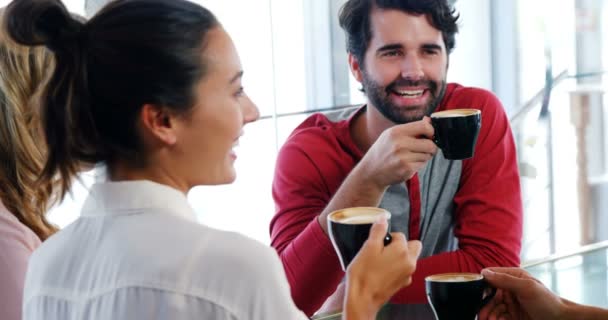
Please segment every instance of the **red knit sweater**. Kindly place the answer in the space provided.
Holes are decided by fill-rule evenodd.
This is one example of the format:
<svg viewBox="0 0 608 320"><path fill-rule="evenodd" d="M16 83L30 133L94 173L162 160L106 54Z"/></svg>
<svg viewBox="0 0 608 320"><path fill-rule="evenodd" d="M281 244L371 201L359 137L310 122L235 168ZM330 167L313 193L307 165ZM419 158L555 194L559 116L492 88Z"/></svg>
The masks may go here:
<svg viewBox="0 0 608 320"><path fill-rule="evenodd" d="M482 110L482 125L474 157L463 161L459 188L454 198L456 223L454 233L458 240L457 251L439 253L419 260L412 284L401 290L391 301L395 303L426 303L424 279L428 275L447 272L478 272L485 267L498 266L518 266L522 232L522 206L519 177L514 141L506 115L498 99L488 91L449 84L438 110L461 108L474 108ZM292 297L299 308L309 315L315 312L334 291L344 275L330 241L319 225L316 218L323 210L342 182L363 155L351 138L349 129L350 119L334 123L321 114L315 114L303 122L292 134L279 153L273 184L273 195L276 206L276 214L272 220L270 227L272 246L278 251L291 286ZM416 178L407 182L410 200L410 238L415 238L419 233L415 224L420 222L420 189Z"/></svg>

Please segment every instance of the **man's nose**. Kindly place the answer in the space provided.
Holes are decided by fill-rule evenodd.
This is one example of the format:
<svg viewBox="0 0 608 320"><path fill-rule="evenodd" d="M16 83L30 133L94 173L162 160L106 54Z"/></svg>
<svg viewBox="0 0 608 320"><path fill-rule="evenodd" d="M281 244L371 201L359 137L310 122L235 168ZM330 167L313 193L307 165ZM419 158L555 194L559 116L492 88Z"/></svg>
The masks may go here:
<svg viewBox="0 0 608 320"><path fill-rule="evenodd" d="M409 54L404 56L403 60L401 64L401 76L403 79L418 80L423 79L424 75L421 62L419 57L415 54Z"/></svg>

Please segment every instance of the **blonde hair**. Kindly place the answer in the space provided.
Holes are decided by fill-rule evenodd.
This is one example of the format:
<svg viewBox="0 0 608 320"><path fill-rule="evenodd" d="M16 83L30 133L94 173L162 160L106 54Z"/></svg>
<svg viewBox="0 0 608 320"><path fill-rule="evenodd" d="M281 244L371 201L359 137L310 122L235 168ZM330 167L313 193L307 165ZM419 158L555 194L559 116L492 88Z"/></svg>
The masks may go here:
<svg viewBox="0 0 608 320"><path fill-rule="evenodd" d="M50 206L57 200L54 181L39 184L38 180L46 162L47 149L40 123L40 116L37 108L36 97L37 91L46 81L54 66L54 59L44 47L26 47L14 43L7 34L4 16L4 10L0 9L0 163L0 198L8 210L42 239L43 241L58 230L46 220L45 215Z"/></svg>

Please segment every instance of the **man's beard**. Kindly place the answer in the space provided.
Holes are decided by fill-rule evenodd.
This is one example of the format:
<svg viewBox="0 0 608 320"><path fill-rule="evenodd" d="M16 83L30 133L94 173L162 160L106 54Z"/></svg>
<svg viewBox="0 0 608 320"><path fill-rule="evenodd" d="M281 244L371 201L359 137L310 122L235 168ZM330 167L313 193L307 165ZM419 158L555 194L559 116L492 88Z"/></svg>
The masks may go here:
<svg viewBox="0 0 608 320"><path fill-rule="evenodd" d="M443 98L446 90L446 81L442 79L439 83L431 80L412 80L400 78L394 81L385 87L376 82L364 71L362 74L363 80L362 84L369 101L384 117L397 124L402 124L420 120L425 116L429 116L437 107ZM390 100L390 96L394 89L400 86L409 86L413 87L422 86L427 87L431 96L429 103L425 106L416 106L400 107L396 105Z"/></svg>

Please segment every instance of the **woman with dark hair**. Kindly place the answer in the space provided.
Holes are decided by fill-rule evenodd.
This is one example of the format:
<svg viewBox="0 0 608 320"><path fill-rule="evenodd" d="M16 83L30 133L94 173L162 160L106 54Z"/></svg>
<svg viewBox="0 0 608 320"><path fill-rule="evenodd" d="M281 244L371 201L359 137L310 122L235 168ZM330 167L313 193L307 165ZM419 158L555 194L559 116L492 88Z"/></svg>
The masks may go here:
<svg viewBox="0 0 608 320"><path fill-rule="evenodd" d="M21 300L25 275L29 258L32 253L40 244L58 229L46 220L45 214L56 197L53 179L49 179L42 185L37 185L37 179L42 171L47 151L41 141L38 112L32 107L36 91L42 84L53 67L53 60L48 50L41 48L31 48L18 45L8 38L4 27L0 27L0 164L0 240L0 318L4 320L14 320L21 319ZM4 26L4 11L0 9L0 26Z"/></svg>
<svg viewBox="0 0 608 320"><path fill-rule="evenodd" d="M74 20L58 0L15 0L9 5L8 26L12 38L25 45L44 45L53 52L58 65L42 95L42 121L49 152L40 182L48 182L59 176L64 196L81 167L101 163L107 166L108 181L93 185L78 220L46 241L32 256L28 270L23 301L24 319L305 319L292 302L284 270L274 250L237 234L212 229L196 223L194 211L187 202L186 194L193 186L231 183L235 179L233 147L237 144L244 125L257 119L258 110L245 94L241 85L242 69L232 41L212 13L200 6L184 0L120 0L111 2L86 23ZM407 242L402 234L394 234L393 242L384 248L382 240L387 228L385 221L374 224L369 239L347 271L345 317L351 319L371 319L384 302L398 289L409 284L420 248L419 242Z"/></svg>

